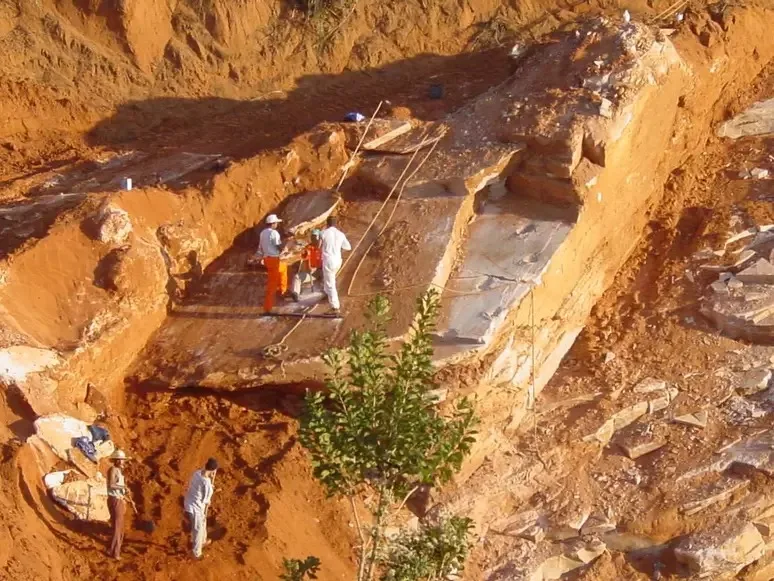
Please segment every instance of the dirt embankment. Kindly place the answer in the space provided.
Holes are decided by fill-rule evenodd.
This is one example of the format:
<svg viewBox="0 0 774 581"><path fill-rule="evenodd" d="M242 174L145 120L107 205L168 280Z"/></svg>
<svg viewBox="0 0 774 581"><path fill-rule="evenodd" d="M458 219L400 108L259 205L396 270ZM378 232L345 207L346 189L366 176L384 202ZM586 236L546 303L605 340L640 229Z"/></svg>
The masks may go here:
<svg viewBox="0 0 774 581"><path fill-rule="evenodd" d="M353 83L373 85L387 79L372 70L394 62L397 76L432 74L429 66L442 56L495 46L517 36L532 37L587 14L610 8L617 12L627 7L642 15L656 14L670 5L669 0L629 0L613 7L607 0L534 0L509 4L486 0L472 2L407 0L398 4L370 1L341 0L339 16L326 16L307 23L294 0L247 0L239 2L228 0L131 0L118 4L64 0L6 0L0 4L0 134L3 174L21 173L44 154L46 163L74 156L86 146L114 146L163 131L175 131L206 117L208 122L258 100L269 105L296 129L299 117L321 120L320 114L326 114L325 97L337 95L339 109L363 107L362 96L351 89ZM122 113L122 125L83 135L96 122L115 115L119 107ZM311 111L305 105L286 108L290 90L317 104ZM265 122L257 120L246 127L262 135ZM231 141L244 140L232 130Z"/></svg>

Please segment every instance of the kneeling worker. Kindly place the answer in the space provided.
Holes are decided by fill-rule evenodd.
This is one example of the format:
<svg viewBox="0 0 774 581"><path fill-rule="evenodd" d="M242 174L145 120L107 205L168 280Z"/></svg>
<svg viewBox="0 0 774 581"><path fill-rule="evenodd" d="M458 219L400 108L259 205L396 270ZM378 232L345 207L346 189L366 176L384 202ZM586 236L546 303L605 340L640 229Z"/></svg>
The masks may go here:
<svg viewBox="0 0 774 581"><path fill-rule="evenodd" d="M292 297L295 302L299 301L301 292L302 285L310 281L314 287L314 281L318 276L319 271L322 267L321 231L315 228L311 234L311 242L304 249L302 253L297 272L293 278L292 285Z"/></svg>
<svg viewBox="0 0 774 581"><path fill-rule="evenodd" d="M267 227L261 232L258 256L261 256L268 273L268 277L264 302L264 313L270 313L274 305L277 291L284 295L287 291L287 266L280 258L283 246L280 234L278 230L279 225L282 221L274 214L270 214L266 220Z"/></svg>

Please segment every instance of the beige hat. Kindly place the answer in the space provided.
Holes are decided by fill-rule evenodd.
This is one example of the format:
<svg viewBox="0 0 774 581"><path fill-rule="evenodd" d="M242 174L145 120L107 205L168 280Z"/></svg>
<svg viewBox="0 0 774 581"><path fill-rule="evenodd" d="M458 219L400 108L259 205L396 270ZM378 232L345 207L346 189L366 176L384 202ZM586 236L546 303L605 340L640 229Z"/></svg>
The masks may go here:
<svg viewBox="0 0 774 581"><path fill-rule="evenodd" d="M282 220L278 218L279 217L275 214L270 214L266 219L266 223L270 225L282 222Z"/></svg>
<svg viewBox="0 0 774 581"><path fill-rule="evenodd" d="M114 460L128 460L131 458L128 458L123 450L117 449L109 456L109 459Z"/></svg>

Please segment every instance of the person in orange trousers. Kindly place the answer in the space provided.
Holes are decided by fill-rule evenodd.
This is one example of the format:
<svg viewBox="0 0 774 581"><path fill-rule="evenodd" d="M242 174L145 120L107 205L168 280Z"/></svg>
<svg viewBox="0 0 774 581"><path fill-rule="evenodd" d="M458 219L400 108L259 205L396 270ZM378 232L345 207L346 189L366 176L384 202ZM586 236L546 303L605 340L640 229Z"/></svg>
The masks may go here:
<svg viewBox="0 0 774 581"><path fill-rule="evenodd" d="M274 305L276 294L279 290L280 295L286 295L288 288L288 279L287 264L278 257L264 257L264 264L268 272L268 277L264 302L264 312L270 313Z"/></svg>
<svg viewBox="0 0 774 581"><path fill-rule="evenodd" d="M269 314L272 310L278 290L283 295L287 293L288 282L287 275L287 264L279 258L283 248L282 240L278 230L279 225L282 221L274 214L270 214L266 220L267 227L260 234L259 254L262 258L268 273L268 277L264 302L264 312Z"/></svg>

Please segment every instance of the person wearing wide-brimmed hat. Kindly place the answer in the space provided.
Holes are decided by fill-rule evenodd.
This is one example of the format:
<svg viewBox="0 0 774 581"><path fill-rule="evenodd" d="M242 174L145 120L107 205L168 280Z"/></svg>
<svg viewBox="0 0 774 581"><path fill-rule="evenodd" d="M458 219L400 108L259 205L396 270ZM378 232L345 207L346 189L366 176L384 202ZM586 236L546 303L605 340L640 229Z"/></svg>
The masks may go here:
<svg viewBox="0 0 774 581"><path fill-rule="evenodd" d="M128 458L122 450L116 449L109 458L113 464L108 471L107 485L108 505L112 530L112 537L108 555L115 559L120 559L121 547L123 541L128 490L123 473L123 467Z"/></svg>

